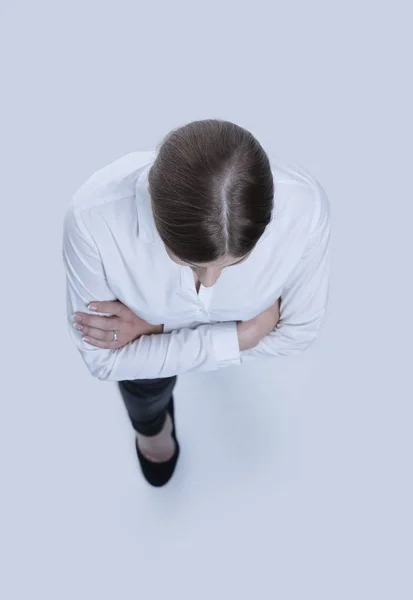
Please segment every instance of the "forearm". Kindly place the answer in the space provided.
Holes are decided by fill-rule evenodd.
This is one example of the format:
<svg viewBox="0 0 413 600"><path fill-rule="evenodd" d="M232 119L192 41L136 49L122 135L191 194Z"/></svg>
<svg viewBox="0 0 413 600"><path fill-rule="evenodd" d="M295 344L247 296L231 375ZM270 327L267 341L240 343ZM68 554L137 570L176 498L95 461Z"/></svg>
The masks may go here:
<svg viewBox="0 0 413 600"><path fill-rule="evenodd" d="M257 345L257 344L264 336L267 332L258 327L250 321L250 322L236 322L237 330L237 335L239 351L245 351L250 349ZM156 335L164 333L164 325L153 325L148 332L148 335Z"/></svg>
<svg viewBox="0 0 413 600"><path fill-rule="evenodd" d="M81 340L75 331L71 332L75 339L76 344L89 370L97 379L119 381L124 380L162 378L189 372L200 371L208 371L240 363L240 351L237 332L237 325L234 321L209 325L201 325L195 329L185 328L168 333L145 335L121 348L116 350L103 350L89 345Z"/></svg>
<svg viewBox="0 0 413 600"><path fill-rule="evenodd" d="M263 328L266 324L251 322L226 322L209 325L201 325L194 329L184 328L163 334L163 325L151 326L151 334L143 335L118 350L103 350L90 345L83 341L75 331L70 331L80 352L91 373L100 380L125 380L168 377L194 371L208 371L240 363L241 353L255 346L266 332Z"/></svg>
<svg viewBox="0 0 413 600"><path fill-rule="evenodd" d="M245 352L252 351L275 327L279 317L278 308L273 306L249 321L241 322L237 322L237 330L239 347L242 354Z"/></svg>
<svg viewBox="0 0 413 600"><path fill-rule="evenodd" d="M246 362L252 359L268 357L281 357L293 355L300 353L305 350L316 340L324 320L325 311L323 311L311 321L298 325L291 325L280 323L276 328L261 339L256 346L241 352L241 363Z"/></svg>

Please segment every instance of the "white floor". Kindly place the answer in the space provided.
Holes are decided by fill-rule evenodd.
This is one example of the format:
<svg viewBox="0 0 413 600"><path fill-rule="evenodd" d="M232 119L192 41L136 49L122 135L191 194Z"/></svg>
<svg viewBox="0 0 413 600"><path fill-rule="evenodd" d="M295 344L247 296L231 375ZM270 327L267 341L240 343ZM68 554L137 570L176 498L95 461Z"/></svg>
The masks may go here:
<svg viewBox="0 0 413 600"><path fill-rule="evenodd" d="M2 166L1 267L2 331L0 397L0 597L5 600L79 600L150 599L409 600L413 599L412 387L412 139L409 17L398 0L387 7L357 2L331 6L326 3L254 3L249 13L236 6L181 9L174 3L160 8L82 3L58 14L45 3L28 4L8 16L9 45L3 134L8 146ZM133 434L115 384L93 380L67 336L61 241L62 218L72 193L93 171L125 153L153 148L170 129L191 120L213 116L230 119L252 130L270 154L304 165L318 177L330 195L333 225L333 271L328 319L316 344L300 357L257 362L242 368L181 377L176 390L177 427L183 454L173 481L163 490L150 489L141 477L134 452Z"/></svg>
<svg viewBox="0 0 413 600"><path fill-rule="evenodd" d="M22 599L30 589L40 590L42 598L126 598L140 593L157 599L166 594L183 598L271 597L292 598L409 598L406 588L410 560L411 494L410 424L400 419L403 389L392 398L362 378L355 384L358 368L354 359L345 363L331 345L333 326L330 321L318 345L301 358L257 363L244 368L182 377L176 390L177 426L183 453L174 479L163 490L155 490L146 485L138 469L133 447L133 436L115 384L95 381L65 346L65 338L59 335L60 349L65 360L49 380L45 361L43 388L34 387L33 396L14 411L21 427L9 434L7 448L11 467L6 480L6 577ZM23 376L10 400L18 405L30 386ZM61 379L62 390L48 388L48 382Z"/></svg>

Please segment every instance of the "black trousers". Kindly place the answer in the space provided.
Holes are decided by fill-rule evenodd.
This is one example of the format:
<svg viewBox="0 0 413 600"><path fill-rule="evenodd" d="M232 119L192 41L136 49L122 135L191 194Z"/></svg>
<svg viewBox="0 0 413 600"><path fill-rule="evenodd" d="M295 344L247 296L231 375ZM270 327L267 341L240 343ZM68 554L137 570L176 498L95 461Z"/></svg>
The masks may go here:
<svg viewBox="0 0 413 600"><path fill-rule="evenodd" d="M173 390L176 384L177 376L167 378L119 381L118 384L128 414L133 427L137 432L147 436L152 436L158 434L162 429L165 423L168 406L171 400Z"/></svg>

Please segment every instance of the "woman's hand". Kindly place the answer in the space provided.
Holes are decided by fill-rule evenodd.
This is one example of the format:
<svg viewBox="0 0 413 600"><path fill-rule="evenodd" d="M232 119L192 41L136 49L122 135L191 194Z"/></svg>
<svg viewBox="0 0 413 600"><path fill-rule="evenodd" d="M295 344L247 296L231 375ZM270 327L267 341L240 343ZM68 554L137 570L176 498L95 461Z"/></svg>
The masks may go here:
<svg viewBox="0 0 413 600"><path fill-rule="evenodd" d="M84 341L96 347L107 349L118 349L124 346L143 335L156 334L162 333L163 329L163 325L152 325L140 318L122 303L119 301L112 301L96 302L94 301L88 305L89 310L94 310L101 313L108 313L114 316L101 316L78 312L74 316L74 328L85 334ZM117 337L116 341L113 340L114 334L114 330L116 330Z"/></svg>
<svg viewBox="0 0 413 600"><path fill-rule="evenodd" d="M278 324L280 317L280 304L281 298L278 298L276 302L267 309L252 319L248 321L238 323L237 328L238 332L239 346L241 351L248 350L256 346L260 340L271 332Z"/></svg>

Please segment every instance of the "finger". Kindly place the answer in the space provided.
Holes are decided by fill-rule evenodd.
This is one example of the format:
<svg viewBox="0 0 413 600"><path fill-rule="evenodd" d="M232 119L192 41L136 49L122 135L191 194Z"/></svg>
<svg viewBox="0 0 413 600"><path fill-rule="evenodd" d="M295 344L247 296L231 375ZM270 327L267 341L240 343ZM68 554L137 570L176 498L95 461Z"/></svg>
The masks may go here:
<svg viewBox="0 0 413 600"><path fill-rule="evenodd" d="M91 315L87 313L76 313L74 318L75 322L83 326L93 327L101 330L106 331L114 329L119 328L119 317L104 317L96 315Z"/></svg>
<svg viewBox="0 0 413 600"><path fill-rule="evenodd" d="M103 301L99 302L93 301L88 306L89 310L93 310L102 313L106 313L117 316L121 316L123 313L125 307L121 302L117 301Z"/></svg>
<svg viewBox="0 0 413 600"><path fill-rule="evenodd" d="M93 346L104 349L117 349L121 346L120 345L118 341L109 341L101 340L91 337L87 336L81 339L85 342Z"/></svg>

